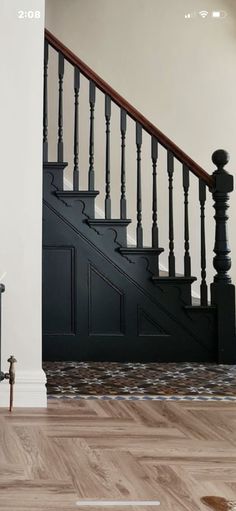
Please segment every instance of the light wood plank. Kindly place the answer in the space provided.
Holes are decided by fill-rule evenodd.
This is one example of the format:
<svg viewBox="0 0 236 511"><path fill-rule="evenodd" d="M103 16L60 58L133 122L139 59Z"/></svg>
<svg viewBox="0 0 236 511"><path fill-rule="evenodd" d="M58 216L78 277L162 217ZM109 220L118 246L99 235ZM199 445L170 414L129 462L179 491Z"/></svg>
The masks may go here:
<svg viewBox="0 0 236 511"><path fill-rule="evenodd" d="M41 511L47 509L51 511L68 511L85 508L75 506L78 499L127 500L160 500L161 504L158 508L149 507L150 511L206 511L210 509L200 500L205 497L215 497L233 501L236 497L236 436L235 432L236 408L234 403L207 403L192 402L164 403L156 401L148 402L87 401L51 401L47 410L15 410L11 415L5 410L0 410L0 511ZM116 507L116 511L130 510L130 507ZM135 506L136 511L143 511L143 507ZM102 510L93 506L89 510Z"/></svg>

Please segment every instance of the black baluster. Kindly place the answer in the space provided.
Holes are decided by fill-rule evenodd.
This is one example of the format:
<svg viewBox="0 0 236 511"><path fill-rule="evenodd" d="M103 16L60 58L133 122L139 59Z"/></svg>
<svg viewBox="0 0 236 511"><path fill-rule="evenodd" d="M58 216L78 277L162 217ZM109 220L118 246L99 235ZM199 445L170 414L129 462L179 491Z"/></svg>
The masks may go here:
<svg viewBox="0 0 236 511"><path fill-rule="evenodd" d="M158 143L156 138L152 137L151 141L151 145L152 167L153 171L152 173L153 177L152 210L152 247L154 248L158 248L159 238L157 220L157 170L158 148Z"/></svg>
<svg viewBox="0 0 236 511"><path fill-rule="evenodd" d="M169 151L168 150L167 161L167 167L169 183L169 258L168 256L169 264L169 276L175 276L175 265L174 244L174 231L173 208L173 183L174 163L174 159L173 154Z"/></svg>
<svg viewBox="0 0 236 511"><path fill-rule="evenodd" d="M96 88L94 82L90 81L89 88L89 92L90 114L90 130L89 151L89 179L88 184L89 190L94 190L94 112L95 106L96 92Z"/></svg>
<svg viewBox="0 0 236 511"><path fill-rule="evenodd" d="M106 168L105 175L105 218L110 220L111 216L111 207L110 184L110 130L111 108L111 100L110 98L107 94L105 97L105 109L106 131L106 159L105 164Z"/></svg>
<svg viewBox="0 0 236 511"><path fill-rule="evenodd" d="M58 149L57 154L58 162L62 162L63 160L63 106L63 89L64 67L64 56L60 53L59 52L58 59L58 67L59 89L59 94L58 115Z"/></svg>
<svg viewBox="0 0 236 511"><path fill-rule="evenodd" d="M80 72L79 70L76 66L74 69L74 159L73 182L73 189L75 190L79 190L79 100L80 78Z"/></svg>
<svg viewBox="0 0 236 511"><path fill-rule="evenodd" d="M43 113L43 160L44 162L48 162L48 58L49 54L48 47L48 43L49 42L45 41L44 54L44 92Z"/></svg>
<svg viewBox="0 0 236 511"><path fill-rule="evenodd" d="M126 137L127 119L127 115L125 110L121 109L120 127L121 131L121 190L120 211L120 215L121 219L126 219L127 212L126 209L126 166L125 157Z"/></svg>
<svg viewBox="0 0 236 511"><path fill-rule="evenodd" d="M141 157L142 135L142 126L138 123L136 123L136 136L137 158L137 230L136 228L137 236L137 247L143 247L143 237L142 216L142 190L141 185L142 187L141 178Z"/></svg>
<svg viewBox="0 0 236 511"><path fill-rule="evenodd" d="M183 164L183 178L184 200L184 246L185 250L184 259L184 275L188 278L191 274L191 262L190 253L189 248L190 250L189 235L189 211L188 207L189 185L189 170L187 166Z"/></svg>
<svg viewBox="0 0 236 511"><path fill-rule="evenodd" d="M206 279L206 249L205 226L205 214L206 192L206 187L205 183L201 180L199 180L199 191L200 211L201 233L201 283L200 287L201 303L202 306L207 306L208 300L207 294L208 294Z"/></svg>

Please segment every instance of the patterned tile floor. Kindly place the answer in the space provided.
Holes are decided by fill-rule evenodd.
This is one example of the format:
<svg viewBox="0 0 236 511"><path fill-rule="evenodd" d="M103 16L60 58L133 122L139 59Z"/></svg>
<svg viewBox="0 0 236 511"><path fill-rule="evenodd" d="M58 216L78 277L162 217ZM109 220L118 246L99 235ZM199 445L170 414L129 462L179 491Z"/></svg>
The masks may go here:
<svg viewBox="0 0 236 511"><path fill-rule="evenodd" d="M209 364L181 363L183 364L165 363L161 364L155 363L77 362L44 362L43 365L47 375L47 386L48 398L71 399L129 399L133 400L140 399L163 400L224 400L236 401L236 365L232 366Z"/></svg>

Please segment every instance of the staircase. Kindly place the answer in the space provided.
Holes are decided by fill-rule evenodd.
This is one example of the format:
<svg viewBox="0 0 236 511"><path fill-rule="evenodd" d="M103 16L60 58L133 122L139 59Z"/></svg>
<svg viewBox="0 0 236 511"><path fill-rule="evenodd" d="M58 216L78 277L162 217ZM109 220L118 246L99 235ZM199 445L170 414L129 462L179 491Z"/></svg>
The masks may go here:
<svg viewBox="0 0 236 511"><path fill-rule="evenodd" d="M227 214L229 194L233 189L233 177L224 169L229 159L225 151L219 150L214 153L212 159L216 168L211 176L198 165L58 40L46 29L45 34L43 143L44 196L43 207L43 360L143 361L178 362L182 361L236 363L235 314L235 290L228 273L231 266L230 252L227 236ZM67 164L64 159L63 118L65 61L73 67L74 83L74 119L73 190L65 189L64 174ZM96 218L96 200L100 191L95 188L96 178L94 155L96 98L96 90L103 92L105 112L105 183L104 218ZM126 165L126 147L127 121L135 123L136 177L135 188L137 209L136 216L136 243L132 247L128 243L127 231L132 221L127 216L129 198L126 193L127 170ZM197 280L191 273L189 206L190 179L193 174L198 181L199 196L195 198L195 207L200 217L200 232L199 261L201 272L199 300L192 298L192 283ZM79 99L81 75L87 79L89 91L89 124L88 185L86 191L80 188L81 171L79 164L80 137L79 132ZM120 109L120 218L112 218L111 189L111 108L114 103ZM58 94L58 119L57 162L49 161L48 110L49 93L48 80L49 54L58 57L58 87L54 94ZM143 133L150 138L150 164L152 175L152 205L151 246L144 246L142 214L143 209L142 162ZM177 170L176 162L181 163L184 219L183 275L176 272L174 225L176 221L173 204L175 199L174 174ZM214 280L208 290L206 270L207 257L205 227L207 219L205 213L207 194L212 194L215 212ZM169 227L168 270L164 272L160 265L160 255L164 252L159 243L158 208L160 193L168 193L168 223ZM167 172L169 190L158 190L157 179L159 172ZM166 169L158 167L159 149L166 151Z"/></svg>

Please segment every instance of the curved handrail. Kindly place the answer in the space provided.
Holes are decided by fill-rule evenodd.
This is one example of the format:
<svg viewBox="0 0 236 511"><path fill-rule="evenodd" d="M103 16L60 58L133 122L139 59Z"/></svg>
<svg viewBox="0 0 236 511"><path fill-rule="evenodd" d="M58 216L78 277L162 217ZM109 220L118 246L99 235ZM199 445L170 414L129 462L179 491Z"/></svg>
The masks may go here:
<svg viewBox="0 0 236 511"><path fill-rule="evenodd" d="M192 173L193 173L200 179L205 182L209 188L213 188L213 179L209 174L174 143L127 101L78 57L60 41L49 31L45 28L45 37L48 43L57 51L62 53L65 59L73 65L78 67L84 76L95 83L96 86L104 93L110 96L113 101L121 108L124 109L133 120L141 124L145 131L156 138L160 144L173 153L173 154L181 163L186 165Z"/></svg>

